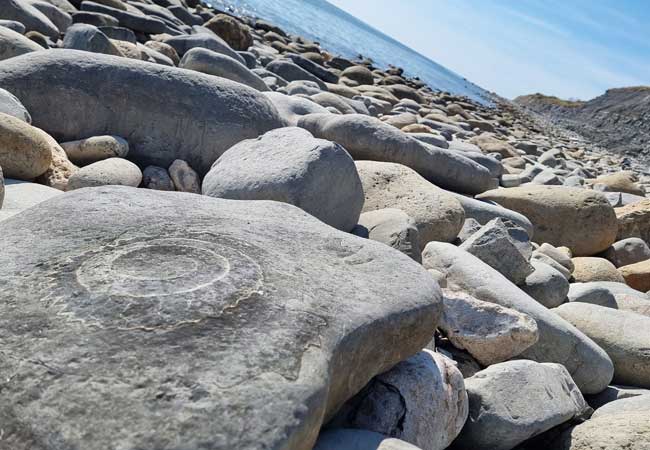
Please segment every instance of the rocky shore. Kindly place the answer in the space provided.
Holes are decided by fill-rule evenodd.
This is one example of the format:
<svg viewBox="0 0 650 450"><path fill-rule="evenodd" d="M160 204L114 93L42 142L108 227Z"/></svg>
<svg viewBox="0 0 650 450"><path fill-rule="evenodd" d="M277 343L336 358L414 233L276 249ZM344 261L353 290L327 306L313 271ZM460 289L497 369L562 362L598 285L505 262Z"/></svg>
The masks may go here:
<svg viewBox="0 0 650 450"><path fill-rule="evenodd" d="M376 68L369 59L349 60L261 19L234 16L191 0L3 0L0 5L0 249L0 450L197 450L201 449L434 450L646 450L650 445L650 176L638 166L497 96L489 106L431 88L396 67Z"/></svg>

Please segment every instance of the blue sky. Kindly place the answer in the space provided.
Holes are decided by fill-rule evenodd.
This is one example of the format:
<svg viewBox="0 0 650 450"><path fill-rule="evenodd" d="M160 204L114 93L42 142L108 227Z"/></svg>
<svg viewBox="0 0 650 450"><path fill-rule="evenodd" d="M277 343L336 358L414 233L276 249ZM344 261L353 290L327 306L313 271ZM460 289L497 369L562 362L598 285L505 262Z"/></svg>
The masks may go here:
<svg viewBox="0 0 650 450"><path fill-rule="evenodd" d="M613 87L650 85L650 0L435 0L328 0L332 3L417 51L487 89L509 98L524 94L539 92L564 98L590 99Z"/></svg>

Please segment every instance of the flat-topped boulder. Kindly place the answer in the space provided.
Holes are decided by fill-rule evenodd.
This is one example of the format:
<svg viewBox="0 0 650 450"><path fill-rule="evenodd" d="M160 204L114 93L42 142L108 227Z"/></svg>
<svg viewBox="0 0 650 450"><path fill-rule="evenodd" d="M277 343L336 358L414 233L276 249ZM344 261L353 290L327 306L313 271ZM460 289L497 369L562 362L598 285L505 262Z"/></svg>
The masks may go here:
<svg viewBox="0 0 650 450"><path fill-rule="evenodd" d="M384 245L335 230L293 206L277 202L220 200L198 195L121 187L86 188L61 195L0 223L3 263L0 267L0 323L2 394L0 405L4 442L12 448L101 450L123 446L145 450L177 447L223 449L312 449L323 422L373 378L423 348L431 340L441 309L441 291L427 271L408 257Z"/></svg>
<svg viewBox="0 0 650 450"><path fill-rule="evenodd" d="M220 155L237 142L258 136L271 129L281 127L282 123L277 111L269 101L259 92L238 83L197 72L119 57L71 50L57 50L31 53L5 61L0 68L0 85L18 97L31 114L34 125L44 130L61 142L108 134L127 137L130 146L129 158L142 167L154 165L167 168L175 159L184 159L201 174L205 174Z"/></svg>
<svg viewBox="0 0 650 450"><path fill-rule="evenodd" d="M430 183L415 171L403 165L394 163L374 161L356 161L356 165L362 183L365 196L363 211L367 212L387 208L393 208L400 209L412 217L418 230L420 246L423 248L429 241L437 241L450 242L454 240L463 226L465 217L464 210L454 196Z"/></svg>
<svg viewBox="0 0 650 450"><path fill-rule="evenodd" d="M534 227L534 237L537 242L546 242L556 246L568 246L575 256L590 256L605 250L616 240L617 228L616 214L606 198L600 193L584 189L553 186L531 186L491 190L476 197L482 200L490 200L524 215L531 221Z"/></svg>

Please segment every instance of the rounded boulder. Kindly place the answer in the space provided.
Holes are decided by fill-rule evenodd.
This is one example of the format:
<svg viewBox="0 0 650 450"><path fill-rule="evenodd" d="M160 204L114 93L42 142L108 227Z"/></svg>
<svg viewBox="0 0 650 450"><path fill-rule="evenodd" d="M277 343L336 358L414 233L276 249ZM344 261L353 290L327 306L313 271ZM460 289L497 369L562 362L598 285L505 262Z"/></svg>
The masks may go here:
<svg viewBox="0 0 650 450"><path fill-rule="evenodd" d="M295 205L324 222L338 229L349 231L357 224L364 200L362 185L353 160L344 148L333 142L315 138L305 130L290 127L270 131L257 139L244 141L231 148L218 159L203 181L202 193L212 197L240 200L273 200Z"/></svg>
<svg viewBox="0 0 650 450"><path fill-rule="evenodd" d="M491 190L478 195L477 199L494 201L504 207L521 213L531 221L534 227L534 237L539 242L546 242L556 246L566 246L570 248L574 256L590 256L605 250L615 241L618 229L616 214L605 196L597 192L582 189L554 186L523 186L512 188Z"/></svg>

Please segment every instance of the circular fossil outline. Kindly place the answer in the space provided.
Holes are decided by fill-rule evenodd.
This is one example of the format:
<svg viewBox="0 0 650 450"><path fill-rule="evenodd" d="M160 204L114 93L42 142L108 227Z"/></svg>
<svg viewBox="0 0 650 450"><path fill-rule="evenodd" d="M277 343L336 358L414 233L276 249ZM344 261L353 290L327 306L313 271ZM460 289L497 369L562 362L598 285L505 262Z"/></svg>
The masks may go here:
<svg viewBox="0 0 650 450"><path fill-rule="evenodd" d="M208 235L210 238L155 238L139 237L129 240L121 240L79 256L77 266L68 282L73 282L86 292L78 295L66 296L64 314L102 326L146 326L153 322L158 322L158 326L172 326L185 321L197 320L207 316L221 315L227 308L233 307L262 287L262 270L258 263L243 251L250 250L254 253L257 247L229 236ZM126 308L137 305L140 301L148 305L135 314L126 316L116 315L112 305L121 305ZM154 255L151 262L158 265L143 265L149 254Z"/></svg>

